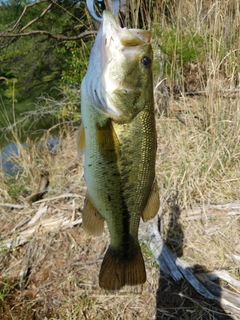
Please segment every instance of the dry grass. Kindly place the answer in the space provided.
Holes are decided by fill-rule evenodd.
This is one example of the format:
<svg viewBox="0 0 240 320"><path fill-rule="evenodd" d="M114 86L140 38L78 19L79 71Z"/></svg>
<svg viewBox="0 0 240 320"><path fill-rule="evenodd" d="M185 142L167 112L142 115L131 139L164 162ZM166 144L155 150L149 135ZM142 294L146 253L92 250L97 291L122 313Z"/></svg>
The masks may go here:
<svg viewBox="0 0 240 320"><path fill-rule="evenodd" d="M210 216L207 210L201 218L192 220L188 210L193 207L238 200L240 191L238 174L240 167L239 85L239 25L239 4L238 0L220 1L179 1L160 1L153 12L156 28L165 29L174 28L176 45L183 33L198 32L204 41L203 49L197 60L184 65L180 55L171 57L171 69L160 86L155 80L155 89L157 115L158 153L156 170L161 201L161 232L168 245L194 268L204 270L226 270L239 281L239 262L233 255L240 256L240 224L239 215L229 216L220 211ZM98 274L102 258L108 243L108 232L98 239L87 235L80 226L64 229L60 225L53 229L45 229L40 226L24 246L10 250L0 248L0 319L134 319L240 319L236 314L229 315L214 303L200 297L186 281L174 283L161 274L149 250L143 247L148 279L145 285L134 288L124 288L118 293L105 292L98 287ZM45 147L47 136L43 137L40 148L29 141L27 148L20 147L19 161L23 168L23 174L18 176L10 188L4 176L0 174L0 202L26 204L25 198L37 190L42 169L49 171L50 188L43 202L48 210L42 215L41 219L63 217L80 220L85 191L82 160L77 158L75 144L76 130L70 126L62 129L61 148L57 154L50 153ZM39 207L41 203L19 209L12 209L0 206L0 220L2 241L21 232ZM171 41L167 38L154 38L155 49L162 42ZM225 283L220 282L221 286L234 290ZM10 231L19 225L15 233ZM167 94L170 102L165 104ZM71 196L55 197L67 194ZM170 61L169 56L164 57Z"/></svg>
<svg viewBox="0 0 240 320"><path fill-rule="evenodd" d="M182 208L186 208L190 206L203 205L209 202L216 203L239 199L239 178L236 174L239 170L239 156L240 152L239 143L239 111L238 97L230 98L226 98L217 94L214 102L217 110L213 117L208 114L209 97L180 97L174 100L170 105L173 116L167 118L163 116L157 120L157 128L159 135L159 142L157 168L161 193L164 198L172 190L178 192Z"/></svg>
<svg viewBox="0 0 240 320"><path fill-rule="evenodd" d="M139 288L125 288L119 293L108 293L98 288L98 274L103 254L108 244L108 236L106 232L102 237L96 238L87 235L80 226L62 231L60 226L54 230L47 231L40 226L27 244L21 248L10 251L2 248L1 261L1 283L0 287L3 297L0 301L0 314L4 315L3 319L55 319L101 319L105 318L112 319L132 319L140 317L143 309L150 314L154 314L154 310L156 285L158 277L158 271L155 267L151 274L155 279L154 283L149 282ZM80 195L76 197L46 201L49 210L40 218L42 219L64 215L74 219L81 215L80 210L83 205L85 187L83 177L83 163L76 157L75 144L76 135L69 134L63 139L62 149L57 156L41 154L42 162L46 164L50 174L50 188L47 199L60 194ZM39 205L32 204L32 207L28 207L21 210L1 210L1 235L9 236L12 229L21 222L31 217ZM146 263L151 268L154 261L150 260ZM27 268L27 276L21 276ZM32 147L35 151L35 160L37 159L36 148ZM24 225L17 230L24 230ZM27 167L27 160L25 157L25 166ZM33 178L32 182L35 188L35 182ZM33 171L38 172L36 167Z"/></svg>
<svg viewBox="0 0 240 320"><path fill-rule="evenodd" d="M131 288L127 287L116 293L106 292L98 287L98 275L103 255L109 242L107 229L102 237L95 238L86 234L82 229L80 225L73 228L62 230L60 224L52 230L41 226L46 219L64 216L73 219L81 219L81 209L83 205L85 190L83 175L83 162L77 158L75 150L75 134L69 132L62 141L62 148L56 156L46 152L39 155L35 146L33 146L35 160L41 165L45 164L50 174L50 189L44 200L43 204L48 206L47 211L42 215L39 226L34 234L24 246L11 250L1 249L0 312L2 319L154 319L231 319L239 319L233 315L229 318L223 309L216 306L213 302L205 300L196 293L186 281L175 283L166 279L161 275L155 262L147 248L143 246L148 278L147 283L141 286ZM182 253L184 258L193 266L197 264L202 265L201 269L227 269L235 278L239 278L235 262L231 255L240 253L239 240L239 216L231 217L223 215L214 219L200 220L189 220L189 215L183 210L180 216L173 216L181 197L180 193L177 199L171 189L165 185L165 197L162 197L162 234L169 246L178 253ZM1 234L8 238L12 235L10 231L22 222L13 235L17 236L26 226L42 203L15 210L1 208ZM31 172L31 182L30 187L34 189L37 185ZM160 186L162 172L158 166L157 174ZM66 196L61 199L55 197L66 194L75 196ZM28 161L32 162L32 158L25 158L25 167ZM162 136L159 135L160 151L162 143ZM164 160L166 156L160 155L160 159Z"/></svg>

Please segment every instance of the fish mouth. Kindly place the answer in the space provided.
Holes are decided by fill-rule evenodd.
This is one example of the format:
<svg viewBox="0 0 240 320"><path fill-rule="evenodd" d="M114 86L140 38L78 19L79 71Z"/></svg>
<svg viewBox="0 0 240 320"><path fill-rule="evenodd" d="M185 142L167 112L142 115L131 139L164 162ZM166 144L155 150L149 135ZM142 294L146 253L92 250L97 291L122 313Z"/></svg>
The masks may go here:
<svg viewBox="0 0 240 320"><path fill-rule="evenodd" d="M126 27L122 28L118 25L113 15L108 9L103 12L102 32L103 44L103 50L102 61L103 65L109 63L112 59L116 60L124 51L124 57L130 60L135 58L136 53L134 49L135 47L144 45L145 43L149 43L151 36L151 32L149 31L138 29L127 29Z"/></svg>
<svg viewBox="0 0 240 320"><path fill-rule="evenodd" d="M126 27L122 28L118 25L114 17L110 11L106 9L103 13L103 34L108 43L110 44L109 40L113 39L112 37L114 34L114 38L117 35L122 45L127 47L128 46L134 46L141 45L147 42L149 43L151 38L151 32L146 30L138 29L127 29Z"/></svg>
<svg viewBox="0 0 240 320"><path fill-rule="evenodd" d="M105 103L101 104L100 108L112 118L113 120L121 122L128 122L134 117L129 110L125 107L122 108L117 101L120 94L127 101L128 97L135 92L139 91L139 89L135 87L130 83L126 82L124 78L124 71L123 64L127 61L133 61L136 57L136 48L144 45L150 42L151 35L150 31L134 29L121 28L117 23L114 17L110 11L106 10L103 12L102 29L101 63L102 72L101 75L101 93L100 95ZM116 71L118 64L121 71Z"/></svg>
<svg viewBox="0 0 240 320"><path fill-rule="evenodd" d="M144 101L139 108L136 101L140 101L139 97L144 94L144 90L140 88L138 84L133 84L132 78L135 72L134 65L139 68L137 65L142 56L140 54L144 48L150 47L150 42L151 32L145 30L121 28L117 23L114 17L110 11L106 10L103 13L102 23L99 30L93 47L91 53L89 65L87 74L83 81L82 86L86 90L87 94L93 101L94 107L116 122L128 122L132 120L143 106Z"/></svg>

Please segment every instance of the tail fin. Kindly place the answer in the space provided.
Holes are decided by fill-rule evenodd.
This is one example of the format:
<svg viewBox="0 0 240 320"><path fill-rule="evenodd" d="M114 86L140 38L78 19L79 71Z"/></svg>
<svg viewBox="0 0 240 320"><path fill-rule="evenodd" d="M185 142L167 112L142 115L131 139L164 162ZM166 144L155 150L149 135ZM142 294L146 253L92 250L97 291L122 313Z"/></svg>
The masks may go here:
<svg viewBox="0 0 240 320"><path fill-rule="evenodd" d="M139 244L134 251L134 254L130 257L122 257L117 253L109 246L109 247L104 257L101 268L99 276L99 283L100 287L109 290L118 290L125 285L135 285L144 283L146 280L146 274L144 262L141 250Z"/></svg>

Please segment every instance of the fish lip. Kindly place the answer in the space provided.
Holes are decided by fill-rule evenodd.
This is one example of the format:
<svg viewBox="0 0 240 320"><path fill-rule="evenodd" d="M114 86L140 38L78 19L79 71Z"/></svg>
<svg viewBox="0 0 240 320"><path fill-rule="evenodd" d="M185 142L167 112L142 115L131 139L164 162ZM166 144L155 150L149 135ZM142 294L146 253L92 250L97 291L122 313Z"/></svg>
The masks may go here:
<svg viewBox="0 0 240 320"><path fill-rule="evenodd" d="M114 17L110 11L106 10L103 12L102 33L102 49L104 53L103 56L102 60L103 66L106 62L106 59L107 58L108 62L110 62L112 58L111 55L109 57L110 48L114 47L114 50L121 50L122 45L121 42L120 36L122 28L118 25ZM106 57L104 57L106 54Z"/></svg>
<svg viewBox="0 0 240 320"><path fill-rule="evenodd" d="M117 23L112 13L108 10L104 10L102 18L103 18L102 21L103 21L103 25L107 23L112 23L110 24L114 25L115 28L120 28Z"/></svg>
<svg viewBox="0 0 240 320"><path fill-rule="evenodd" d="M132 28L129 29L125 27L121 28L117 23L112 13L108 10L104 10L103 15L102 23L104 36L106 37L106 35L110 34L109 29L113 29L111 31L118 37L120 42L122 46L131 46L142 45L146 43L150 43L151 37L151 31L147 30ZM113 38L111 34L109 38Z"/></svg>

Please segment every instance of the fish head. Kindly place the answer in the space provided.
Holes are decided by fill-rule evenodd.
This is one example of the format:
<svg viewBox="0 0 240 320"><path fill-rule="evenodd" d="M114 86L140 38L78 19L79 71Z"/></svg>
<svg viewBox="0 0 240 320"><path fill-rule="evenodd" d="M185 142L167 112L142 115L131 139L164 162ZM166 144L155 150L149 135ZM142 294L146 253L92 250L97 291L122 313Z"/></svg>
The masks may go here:
<svg viewBox="0 0 240 320"><path fill-rule="evenodd" d="M153 102L152 75L152 50L150 42L151 36L151 32L146 30L122 28L118 26L113 16L110 11L106 10L103 13L103 20L99 30L92 49L87 73L83 81L82 86L90 99L94 102L92 105L113 120L120 123L129 122L143 109L148 101Z"/></svg>
<svg viewBox="0 0 240 320"><path fill-rule="evenodd" d="M106 112L117 122L126 122L130 121L145 107L147 100L153 99L152 92L152 62L153 56L150 42L151 36L151 32L145 30L121 28L116 22L110 11L104 11L103 15L102 38L103 38L101 59L102 69L102 84L101 88L103 97L106 102L107 108Z"/></svg>

